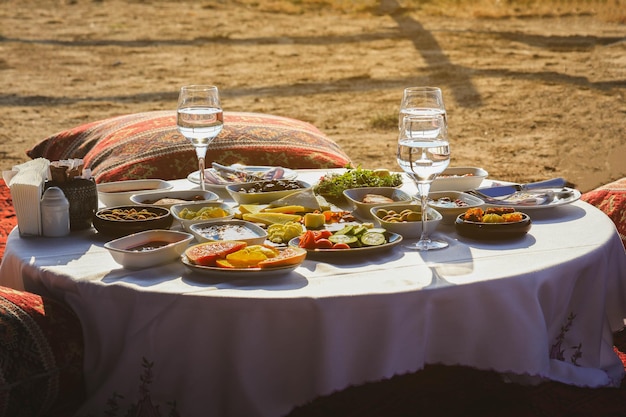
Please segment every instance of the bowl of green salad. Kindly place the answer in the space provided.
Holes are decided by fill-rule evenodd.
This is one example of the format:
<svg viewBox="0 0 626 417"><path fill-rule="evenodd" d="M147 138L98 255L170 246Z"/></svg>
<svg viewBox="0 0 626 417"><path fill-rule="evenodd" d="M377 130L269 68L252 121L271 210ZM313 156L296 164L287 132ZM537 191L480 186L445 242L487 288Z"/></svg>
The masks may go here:
<svg viewBox="0 0 626 417"><path fill-rule="evenodd" d="M366 169L358 167L348 169L342 173L330 173L323 176L313 188L314 192L331 201L345 200L343 191L350 189L369 187L400 187L403 183L401 173L392 173L388 170L384 169Z"/></svg>

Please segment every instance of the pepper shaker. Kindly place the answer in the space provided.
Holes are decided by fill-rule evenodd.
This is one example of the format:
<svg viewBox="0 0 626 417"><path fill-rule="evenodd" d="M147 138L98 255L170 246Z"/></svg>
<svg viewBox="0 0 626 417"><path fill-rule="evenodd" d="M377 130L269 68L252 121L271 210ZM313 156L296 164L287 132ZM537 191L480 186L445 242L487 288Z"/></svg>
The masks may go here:
<svg viewBox="0 0 626 417"><path fill-rule="evenodd" d="M69 202L62 190L58 187L49 187L44 193L41 202L42 230L44 236L51 237L59 237L69 235L70 229Z"/></svg>

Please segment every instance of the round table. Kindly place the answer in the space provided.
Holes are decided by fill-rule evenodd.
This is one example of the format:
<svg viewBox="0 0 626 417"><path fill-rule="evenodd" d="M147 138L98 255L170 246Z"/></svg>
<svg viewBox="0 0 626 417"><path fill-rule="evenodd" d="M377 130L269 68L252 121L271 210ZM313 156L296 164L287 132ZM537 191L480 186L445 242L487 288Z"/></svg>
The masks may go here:
<svg viewBox="0 0 626 417"><path fill-rule="evenodd" d="M419 370L427 363L462 365L502 372L528 382L549 379L575 385L594 387L618 385L625 371L612 348L612 332L623 328L626 311L626 254L612 222L602 212L580 201L562 207L531 211L533 226L524 238L508 241L477 241L458 236L450 226L439 227L437 234L450 242L448 249L424 253L407 250L400 245L393 249L318 261L309 259L287 275L230 279L192 272L179 262L140 270L126 270L116 264L103 246L105 240L91 229L62 238L22 238L15 229L9 237L0 272L0 284L54 297L68 303L81 319L85 340L85 376L88 399L79 414L99 413L113 393L123 394L128 401L138 398L143 359L153 363L153 381L149 387L152 402L167 410L167 402L176 401L178 413L185 416L278 416L287 414L293 407L345 387ZM326 171L300 171L300 177L311 182ZM188 180L176 180L175 188L193 188Z"/></svg>

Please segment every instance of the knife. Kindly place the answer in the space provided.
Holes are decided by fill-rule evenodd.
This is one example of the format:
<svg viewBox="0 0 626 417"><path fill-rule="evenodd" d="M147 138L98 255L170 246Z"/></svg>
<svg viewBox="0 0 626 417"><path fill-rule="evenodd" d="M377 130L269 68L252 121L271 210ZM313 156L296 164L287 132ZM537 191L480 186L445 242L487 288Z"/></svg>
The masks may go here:
<svg viewBox="0 0 626 417"><path fill-rule="evenodd" d="M474 190L477 194L481 194L491 198L499 198L506 197L521 191L543 190L546 189L561 188L566 185L566 180L560 177L542 181L523 184L514 184L482 188Z"/></svg>
<svg viewBox="0 0 626 417"><path fill-rule="evenodd" d="M244 170L226 166L213 162L212 165L213 169L219 174L223 176L226 175L227 180L230 180L230 182L237 182L232 178L233 176L241 181L238 182L253 182L262 180L253 174L251 174Z"/></svg>

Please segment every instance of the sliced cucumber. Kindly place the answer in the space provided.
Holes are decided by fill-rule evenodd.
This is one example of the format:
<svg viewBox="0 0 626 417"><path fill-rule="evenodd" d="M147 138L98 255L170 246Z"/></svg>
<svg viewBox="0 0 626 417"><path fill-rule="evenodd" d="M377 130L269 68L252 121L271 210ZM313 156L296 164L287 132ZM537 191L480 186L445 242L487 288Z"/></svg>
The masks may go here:
<svg viewBox="0 0 626 417"><path fill-rule="evenodd" d="M358 240L356 236L351 235L339 234L332 234L328 239L333 243L344 243L350 245L356 244Z"/></svg>
<svg viewBox="0 0 626 417"><path fill-rule="evenodd" d="M365 233L360 237L361 243L366 246L377 246L382 245L386 243L386 239L383 233L369 231Z"/></svg>
<svg viewBox="0 0 626 417"><path fill-rule="evenodd" d="M335 232L334 235L350 235L354 234L352 232L355 226L353 225L347 225L342 228L342 229Z"/></svg>

